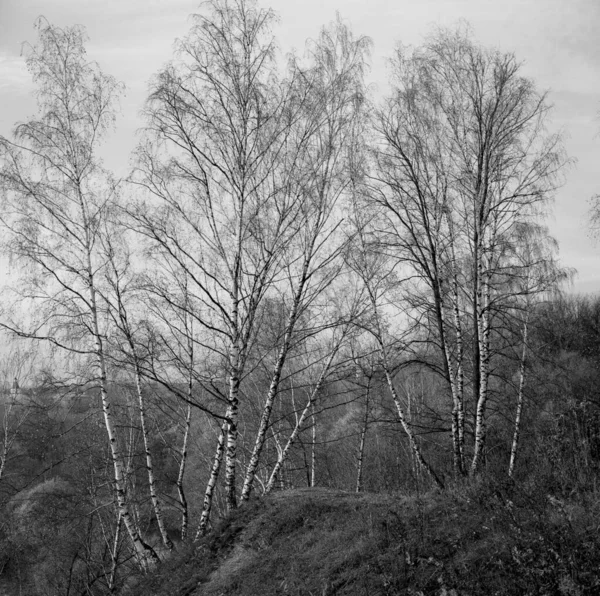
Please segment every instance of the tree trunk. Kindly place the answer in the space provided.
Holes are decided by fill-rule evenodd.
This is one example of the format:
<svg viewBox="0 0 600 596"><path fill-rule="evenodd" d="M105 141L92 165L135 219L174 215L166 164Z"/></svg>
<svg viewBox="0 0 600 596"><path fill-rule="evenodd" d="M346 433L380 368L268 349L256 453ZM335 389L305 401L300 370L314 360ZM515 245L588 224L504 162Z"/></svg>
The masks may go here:
<svg viewBox="0 0 600 596"><path fill-rule="evenodd" d="M238 416L239 400L238 396L239 388L239 383L237 379L232 378L228 409L226 413L227 422L226 441L225 464L225 496L227 511L233 511L237 507L236 484L236 462L238 431Z"/></svg>
<svg viewBox="0 0 600 596"><path fill-rule="evenodd" d="M146 423L146 414L142 387L141 382L141 375L137 355L134 351L136 385L138 400L139 412L142 434L143 438L150 495L157 523L162 540L165 547L170 550L173 548L173 544L168 535L165 527L161 504L159 498L154 475L153 463L149 445L148 434ZM132 349L135 349L132 344Z"/></svg>
<svg viewBox="0 0 600 596"><path fill-rule="evenodd" d="M408 438L411 450L419 464L430 476L438 488L443 488L443 484L436 474L433 469L425 459L417 442L413 432L406 419L400 399L395 389L388 361L387 351L384 341L377 307L377 303L371 289L367 287L369 294L373 310L375 322L376 339L379 345L385 375L388 387L397 411L399 419L404 431Z"/></svg>
<svg viewBox="0 0 600 596"><path fill-rule="evenodd" d="M311 405L312 430L311 435L311 466L310 487L315 487L316 473L316 436L317 432L314 402Z"/></svg>
<svg viewBox="0 0 600 596"><path fill-rule="evenodd" d="M527 340L528 336L528 312L526 316L523 329L523 346L520 365L520 374L517 401L517 408L515 417L514 432L512 441L508 474L509 478L513 476L518 448L520 433L520 427L524 397L524 391L526 367Z"/></svg>
<svg viewBox="0 0 600 596"><path fill-rule="evenodd" d="M246 473L241 495L241 501L246 502L249 498L260 457L266 438L266 434L275 398L277 394L282 372L291 344L293 334L307 282L309 268L313 254L316 235L314 235L305 258L301 274L288 318L283 341L271 378L271 382L262 414L254 447Z"/></svg>
<svg viewBox="0 0 600 596"><path fill-rule="evenodd" d="M120 535L122 523L122 519L120 514L118 514L113 547L111 554L112 559L111 572L108 581L108 588L110 593L114 592L117 568L118 568L118 551L119 547Z"/></svg>
<svg viewBox="0 0 600 596"><path fill-rule="evenodd" d="M280 454L273 470L271 474L265 490L266 495L272 490L277 475L285 462L290 450L299 434L315 400L325 381L339 347L339 343L332 351L325 366L322 371L315 387L311 393L307 402L285 446Z"/></svg>
<svg viewBox="0 0 600 596"><path fill-rule="evenodd" d="M459 296L457 275L455 271L453 278L453 307L454 323L456 339L456 364L457 362L456 371L457 377L456 382L457 404L457 411L456 416L458 428L458 442L461 474L465 472L464 438L464 382L463 359L463 345L462 330L459 307ZM453 249L453 263L456 268L456 261Z"/></svg>
<svg viewBox="0 0 600 596"><path fill-rule="evenodd" d="M118 445L112 417L111 406L106 388L106 376L103 356L98 356L101 369L101 398L104 417L110 448L114 472L114 483L119 511L132 542L136 553L143 568L158 561L158 557L151 547L144 542L138 531L135 523L131 515L126 496L122 457Z"/></svg>
<svg viewBox="0 0 600 596"><path fill-rule="evenodd" d="M476 403L475 436L474 451L470 471L472 476L477 473L481 465L485 445L486 433L486 410L488 394L489 364L490 355L489 350L490 314L489 310L490 302L490 293L489 284L482 282L483 288L483 298L480 312L477 317L478 327L478 344L479 366L478 370L479 388L479 395Z"/></svg>
<svg viewBox="0 0 600 596"><path fill-rule="evenodd" d="M356 488L356 492L361 492L362 490L363 463L366 440L366 434L368 429L369 415L369 402L370 396L371 376L369 376L367 380L366 397L365 414L360 435L360 439L357 457L357 467Z"/></svg>
<svg viewBox="0 0 600 596"><path fill-rule="evenodd" d="M219 433L216 450L213 459L209 480L206 487L201 516L195 539L196 541L200 537L205 535L207 530L211 511L214 491L217 482L223 456L224 452L225 439L228 429L228 423L226 420L222 425Z"/></svg>
<svg viewBox="0 0 600 596"><path fill-rule="evenodd" d="M96 294L93 281L91 262L88 253L88 264L89 286L93 330L96 348L96 355L100 376L99 380L103 413L110 449L114 472L114 484L120 516L124 523L132 542L137 556L143 569L158 562L158 557L152 548L143 541L132 518L126 496L125 481L123 470L123 461L115 431L110 401L108 397L106 366L103 347L98 321L98 315L96 301Z"/></svg>
<svg viewBox="0 0 600 596"><path fill-rule="evenodd" d="M187 500L184 492L183 483L185 468L187 457L187 449L191 420L191 405L188 404L184 426L184 432L182 445L180 453L179 471L176 483L182 516L181 525L181 539L183 540L187 537L188 521L188 509Z"/></svg>

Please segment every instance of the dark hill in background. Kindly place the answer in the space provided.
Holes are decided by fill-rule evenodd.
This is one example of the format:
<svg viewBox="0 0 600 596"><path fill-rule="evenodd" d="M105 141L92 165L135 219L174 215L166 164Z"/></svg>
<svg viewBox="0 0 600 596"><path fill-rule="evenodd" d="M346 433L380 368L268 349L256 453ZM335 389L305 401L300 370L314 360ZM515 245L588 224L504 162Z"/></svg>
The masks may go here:
<svg viewBox="0 0 600 596"><path fill-rule="evenodd" d="M415 496L358 494L322 489L302 489L283 492L251 503L220 523L212 534L196 545L182 546L152 574L139 578L126 591L127 596L267 596L274 595L315 596L347 595L433 595L437 596L555 594L574 596L600 594L600 540L598 533L600 508L596 502L574 504L512 486L486 483Z"/></svg>

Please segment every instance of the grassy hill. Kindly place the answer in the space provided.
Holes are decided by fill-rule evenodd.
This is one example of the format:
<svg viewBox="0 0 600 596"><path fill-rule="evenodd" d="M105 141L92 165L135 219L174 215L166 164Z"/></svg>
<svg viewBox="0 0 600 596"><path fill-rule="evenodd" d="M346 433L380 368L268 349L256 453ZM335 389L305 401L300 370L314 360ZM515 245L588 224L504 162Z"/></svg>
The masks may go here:
<svg viewBox="0 0 600 596"><path fill-rule="evenodd" d="M512 485L480 484L414 496L358 494L322 489L299 489L256 500L220 523L213 533L197 545L183 546L153 574L139 579L126 593L131 596L267 596L274 595L315 596L348 595L380 596L401 594L445 596L555 594L574 596L600 594L600 539L598 535L600 509L595 500L574 505Z"/></svg>

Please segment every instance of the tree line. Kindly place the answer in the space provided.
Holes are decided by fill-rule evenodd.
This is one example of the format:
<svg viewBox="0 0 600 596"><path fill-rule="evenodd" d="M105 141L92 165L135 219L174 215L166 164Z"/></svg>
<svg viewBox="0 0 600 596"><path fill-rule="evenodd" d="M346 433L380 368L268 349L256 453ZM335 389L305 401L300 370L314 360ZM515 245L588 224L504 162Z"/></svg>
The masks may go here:
<svg viewBox="0 0 600 596"><path fill-rule="evenodd" d="M549 103L512 54L479 46L465 27L436 30L416 49L398 45L390 61L390 91L379 98L366 86L371 40L355 35L340 18L307 43L304 54L281 57L272 31L276 14L249 0L210 0L194 18L188 35L176 43L173 59L152 78L143 112L144 124L127 179L116 179L98 157L102 143L114 126L124 86L87 58L83 27L58 27L41 18L37 23L38 42L25 48L26 60L36 86L37 115L0 140L0 217L4 248L21 275L16 286L4 290L0 324L9 334L46 347L55 364L28 375L29 389L6 387L0 484L12 449L22 461L29 441L22 432L38 416L46 417L55 447L68 461L34 473L2 489L16 525L33 511L31 501L87 495L76 518L90 546L75 552L61 581L80 582L90 594L116 590L126 564L151 569L176 541L201 537L210 527L211 511L230 512L255 494L324 480L356 491L411 486L440 487L499 468L509 477L519 476L524 421L536 416L527 396L528 381L546 366L540 356L546 306L569 274L556 261L557 246L543 223L568 162L560 135L548 132ZM66 452L71 436L97 474L76 489L86 462ZM16 351L4 370L16 370L37 358ZM376 434L377 449L367 443Z"/></svg>

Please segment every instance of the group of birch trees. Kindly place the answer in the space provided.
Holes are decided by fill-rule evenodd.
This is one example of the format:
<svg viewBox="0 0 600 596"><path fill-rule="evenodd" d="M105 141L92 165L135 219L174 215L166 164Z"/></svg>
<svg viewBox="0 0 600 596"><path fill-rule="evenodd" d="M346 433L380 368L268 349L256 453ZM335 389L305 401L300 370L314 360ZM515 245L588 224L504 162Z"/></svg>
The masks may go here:
<svg viewBox="0 0 600 596"><path fill-rule="evenodd" d="M522 73L514 56L478 46L464 29L437 32L416 49L398 48L390 63L392 90L384 99L372 98L365 83L371 40L355 36L339 18L306 45L305 55L281 59L273 34L275 14L249 0L210 0L194 18L190 33L177 44L173 60L153 77L144 111L145 122L128 180L117 180L103 167L98 148L114 124L122 86L87 59L81 27L61 29L40 19L37 44L27 48L27 63L37 86L38 116L17 126L11 138L0 137L0 198L4 245L21 275L18 285L5 292L1 321L4 328L21 337L47 342L60 354L64 375L99 392L112 466L117 525L126 529L140 566L149 567L159 559L132 514L122 427L114 422L112 386L127 379L137 405L150 499L165 550L174 546L164 519L165 502L156 487L146 403L157 391L176 413L178 452L177 497L181 537L204 534L221 477L227 511L248 500L253 490L268 493L284 477L286 459L306 428L315 434L317 405L332 388L364 399L364 424L360 433L356 490L362 489L363 453L375 381L382 382L417 469L442 488L446 478L479 473L485 461L487 411L491 399L513 402L515 420L509 474L514 474L527 371L529 315L539 298L554 289L562 277L543 219L565 161L559 136L546 133L547 100ZM446 428L436 444L441 456L424 444L406 393L397 386L399 369L420 366L432 377L430 398ZM201 416L215 426L215 446L207 458L207 487L185 485L185 471L194 417ZM500 396L495 364L513 355L519 377L514 394ZM294 412L289 434L277 433L285 408ZM188 518L189 491L199 503L197 520Z"/></svg>

